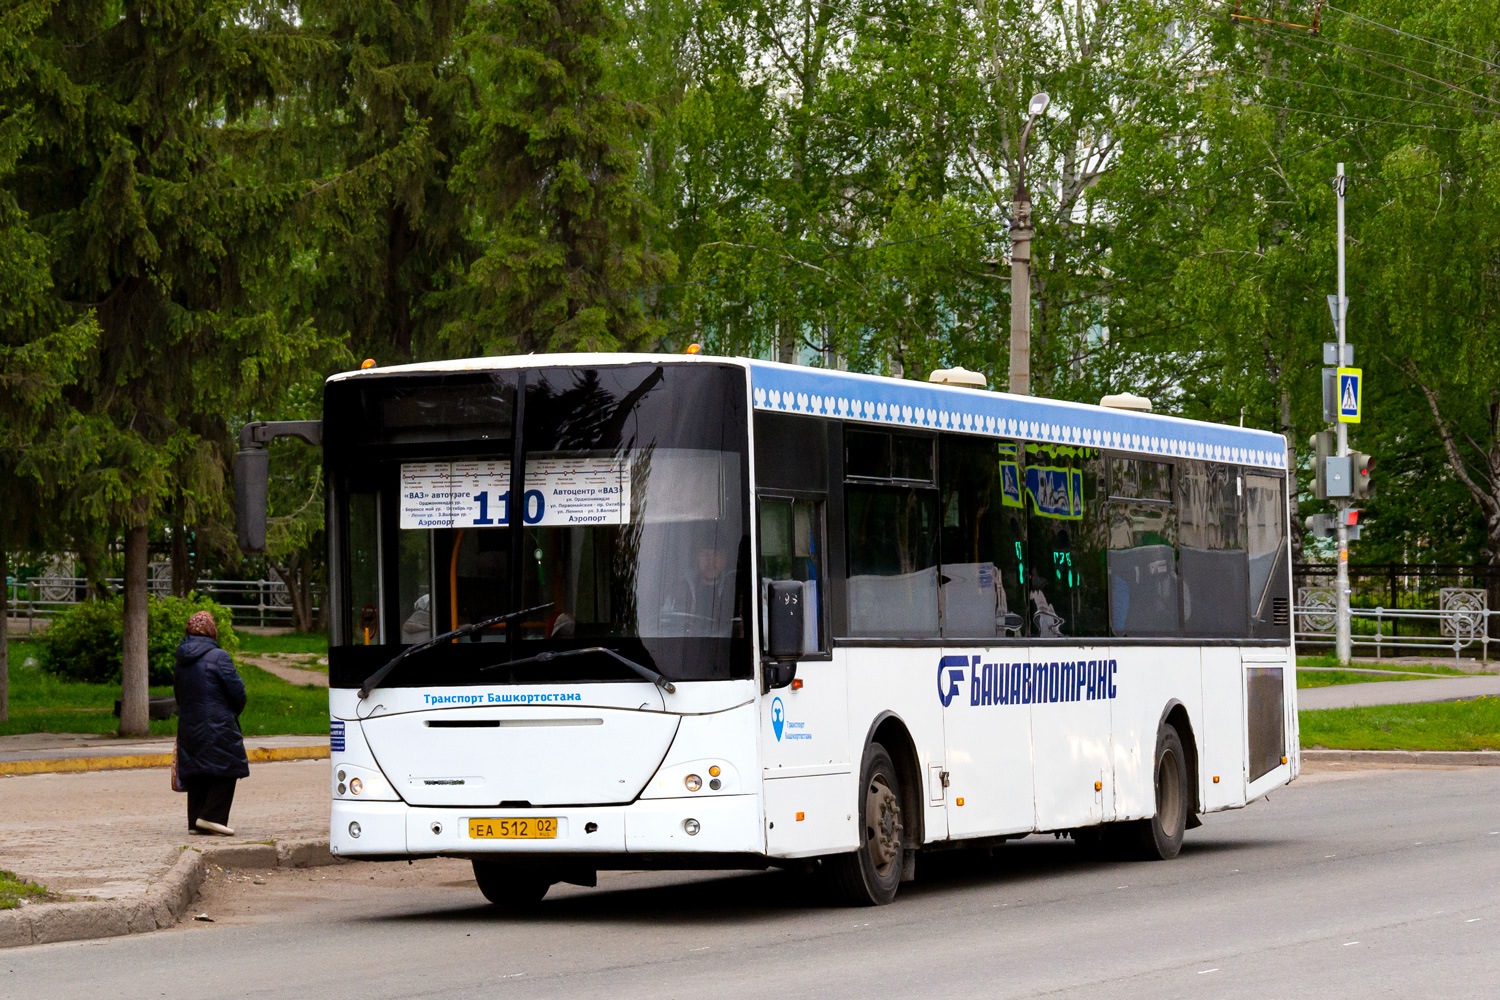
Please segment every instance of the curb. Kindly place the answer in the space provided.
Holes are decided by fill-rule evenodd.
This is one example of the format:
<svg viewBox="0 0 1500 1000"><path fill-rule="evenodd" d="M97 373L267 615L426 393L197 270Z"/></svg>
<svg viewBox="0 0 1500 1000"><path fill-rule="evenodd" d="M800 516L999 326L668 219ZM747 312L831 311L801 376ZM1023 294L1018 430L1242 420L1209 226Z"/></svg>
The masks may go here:
<svg viewBox="0 0 1500 1000"><path fill-rule="evenodd" d="M157 753L71 758L11 761L0 761L0 775L16 775L166 767L172 763L172 753ZM261 763L282 761L329 758L330 752L328 745L297 747L266 747L246 748L248 763Z"/></svg>
<svg viewBox="0 0 1500 1000"><path fill-rule="evenodd" d="M1303 749L1300 756L1304 762L1327 763L1351 763L1480 766L1500 766L1500 751L1436 751Z"/></svg>
<svg viewBox="0 0 1500 1000"><path fill-rule="evenodd" d="M0 948L120 936L171 927L196 899L210 863L221 867L302 868L344 863L330 854L328 840L302 840L267 844L240 844L202 850L185 846L174 865L139 898L52 904L33 904L0 913Z"/></svg>

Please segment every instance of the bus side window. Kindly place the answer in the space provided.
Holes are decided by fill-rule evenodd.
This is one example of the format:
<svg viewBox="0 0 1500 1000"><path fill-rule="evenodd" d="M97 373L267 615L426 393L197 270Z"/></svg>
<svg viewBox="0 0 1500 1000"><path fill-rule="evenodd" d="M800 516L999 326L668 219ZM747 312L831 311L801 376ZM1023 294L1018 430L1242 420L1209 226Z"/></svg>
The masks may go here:
<svg viewBox="0 0 1500 1000"><path fill-rule="evenodd" d="M960 640L1026 635L1026 596L1024 588L1024 524L1017 445L977 438L943 434L939 440L939 481L942 505L940 598L943 636Z"/></svg>
<svg viewBox="0 0 1500 1000"><path fill-rule="evenodd" d="M1167 463L1131 458L1116 458L1112 461L1109 512L1109 586L1110 634L1117 636L1173 636L1181 634L1177 558L1177 517L1172 501L1172 466Z"/></svg>
<svg viewBox="0 0 1500 1000"><path fill-rule="evenodd" d="M761 623L768 621L766 602L770 581L800 581L803 588L803 650L809 654L828 651L822 613L823 588L826 562L824 556L823 503L815 500L761 497L759 501L759 530L760 556L758 568L759 588L762 604Z"/></svg>
<svg viewBox="0 0 1500 1000"><path fill-rule="evenodd" d="M1281 478L1267 475L1245 474L1244 480L1245 521L1249 569L1249 612L1256 637L1286 634L1288 630L1287 540L1285 534L1287 504Z"/></svg>
<svg viewBox="0 0 1500 1000"><path fill-rule="evenodd" d="M1190 637L1243 638L1248 634L1248 561L1240 509L1240 473L1237 468L1221 464L1182 459L1177 464L1177 503L1179 518L1179 567L1181 579L1183 634Z"/></svg>
<svg viewBox="0 0 1500 1000"><path fill-rule="evenodd" d="M1105 461L1097 449L1028 442L1024 447L1024 469L1027 518L1027 610L1031 634L1040 637L1103 637L1108 635L1106 556L1108 546L1105 477Z"/></svg>

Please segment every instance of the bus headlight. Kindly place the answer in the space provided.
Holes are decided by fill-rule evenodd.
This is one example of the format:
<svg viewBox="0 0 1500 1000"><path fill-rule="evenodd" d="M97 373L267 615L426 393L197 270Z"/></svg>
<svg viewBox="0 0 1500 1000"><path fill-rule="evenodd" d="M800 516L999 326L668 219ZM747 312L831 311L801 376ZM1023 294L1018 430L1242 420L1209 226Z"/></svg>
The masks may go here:
<svg viewBox="0 0 1500 1000"><path fill-rule="evenodd" d="M363 786L362 780L356 776L349 783L349 789L352 794L357 795L361 793Z"/></svg>
<svg viewBox="0 0 1500 1000"><path fill-rule="evenodd" d="M360 824L356 821L351 821L348 827L348 832L351 838L358 839L361 833L361 829Z"/></svg>
<svg viewBox="0 0 1500 1000"><path fill-rule="evenodd" d="M685 778L685 785L688 791L695 792L699 790L702 786L702 780L700 776L696 774L688 774Z"/></svg>

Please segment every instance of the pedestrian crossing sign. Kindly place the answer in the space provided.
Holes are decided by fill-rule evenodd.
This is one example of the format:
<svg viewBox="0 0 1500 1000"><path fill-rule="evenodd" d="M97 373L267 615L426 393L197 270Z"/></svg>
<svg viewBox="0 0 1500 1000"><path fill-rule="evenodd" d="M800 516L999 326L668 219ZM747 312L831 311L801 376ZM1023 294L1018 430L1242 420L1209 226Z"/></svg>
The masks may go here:
<svg viewBox="0 0 1500 1000"><path fill-rule="evenodd" d="M1361 422L1362 392L1362 370L1357 368L1347 368L1341 367L1337 369L1338 391L1338 413L1339 423L1356 424Z"/></svg>

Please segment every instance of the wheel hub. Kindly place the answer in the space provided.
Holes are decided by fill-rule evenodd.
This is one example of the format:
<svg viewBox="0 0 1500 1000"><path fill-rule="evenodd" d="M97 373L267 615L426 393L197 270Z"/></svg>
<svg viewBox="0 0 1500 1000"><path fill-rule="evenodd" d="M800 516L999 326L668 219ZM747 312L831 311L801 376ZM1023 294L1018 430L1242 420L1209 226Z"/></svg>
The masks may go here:
<svg viewBox="0 0 1500 1000"><path fill-rule="evenodd" d="M865 808L867 848L875 868L884 876L892 865L900 860L903 828L899 800L892 790L884 774L876 773L867 787Z"/></svg>

